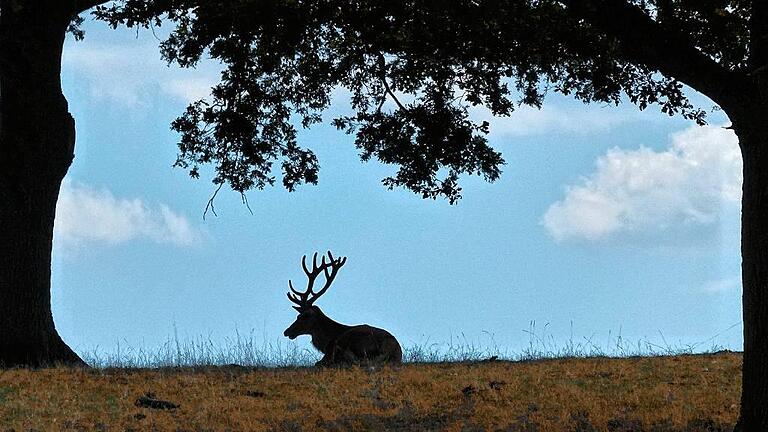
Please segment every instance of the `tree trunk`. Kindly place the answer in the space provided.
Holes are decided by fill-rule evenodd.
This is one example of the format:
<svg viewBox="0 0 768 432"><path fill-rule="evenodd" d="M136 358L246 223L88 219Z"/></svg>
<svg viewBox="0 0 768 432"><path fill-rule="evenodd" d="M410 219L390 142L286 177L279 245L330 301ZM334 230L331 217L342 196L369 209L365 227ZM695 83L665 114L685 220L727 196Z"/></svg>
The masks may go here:
<svg viewBox="0 0 768 432"><path fill-rule="evenodd" d="M55 329L51 309L50 292L51 258L55 209L61 183L73 159L75 134L74 121L70 114L60 84L61 56L66 30L72 15L70 2L58 0L15 2L0 0L0 153L0 364L5 367L18 366L40 367L56 364L85 364L62 340Z"/></svg>
<svg viewBox="0 0 768 432"><path fill-rule="evenodd" d="M762 102L747 105L749 109L743 111L743 115L731 118L741 146L744 164L743 173L742 226L742 259L744 348L742 376L742 393L740 418L735 431L758 432L768 431L768 146L768 125L764 122L768 115L768 107Z"/></svg>

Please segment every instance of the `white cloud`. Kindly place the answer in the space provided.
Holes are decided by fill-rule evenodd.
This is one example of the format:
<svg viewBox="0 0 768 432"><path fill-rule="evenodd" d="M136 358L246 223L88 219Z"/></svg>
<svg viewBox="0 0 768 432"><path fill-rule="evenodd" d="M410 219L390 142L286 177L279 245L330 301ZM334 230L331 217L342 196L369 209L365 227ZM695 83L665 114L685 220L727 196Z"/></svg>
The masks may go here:
<svg viewBox="0 0 768 432"><path fill-rule="evenodd" d="M714 293L712 294L727 292L738 289L741 290L741 283L742 285L741 277L737 276L732 277L713 280L707 282L702 285L701 290L706 293Z"/></svg>
<svg viewBox="0 0 768 432"><path fill-rule="evenodd" d="M137 107L145 104L150 92L149 84L146 79L148 65L159 60L149 58L144 49L138 47L128 48L119 48L91 46L76 44L65 48L63 59L63 67L73 71L87 82L89 93L95 100L116 102L129 107Z"/></svg>
<svg viewBox="0 0 768 432"><path fill-rule="evenodd" d="M117 198L107 190L97 190L84 185L74 185L66 181L62 187L57 207L55 234L57 241L67 245L95 242L117 244L139 239L147 239L157 243L168 243L183 246L191 245L199 240L199 233L184 216L180 215L163 204L153 209L139 199L123 199Z"/></svg>
<svg viewBox="0 0 768 432"><path fill-rule="evenodd" d="M702 127L694 126L671 136L671 146L665 151L656 151L643 147L636 150L612 149L596 160L596 171L584 178L576 185L567 186L564 199L552 204L543 216L542 223L556 241L576 239L598 240L622 234L640 233L663 234L679 229L717 224L723 206L737 206L740 200L742 175L740 150L734 133L721 127Z"/></svg>
<svg viewBox="0 0 768 432"><path fill-rule="evenodd" d="M174 96L188 103L210 97L211 89L217 82L214 77L204 76L202 77L196 77L172 79L165 84L164 88L164 92L172 96Z"/></svg>
<svg viewBox="0 0 768 432"><path fill-rule="evenodd" d="M508 117L494 117L488 109L480 106L471 108L470 117L477 122L488 121L490 125L490 137L510 137L529 136L559 133L571 135L576 134L588 134L604 132L619 125L634 121L653 121L654 117L645 112L641 112L636 109L630 110L617 109L613 106L607 107L596 105L591 105L575 108L550 104L539 109L528 106L520 106Z"/></svg>
<svg viewBox="0 0 768 432"><path fill-rule="evenodd" d="M64 52L63 67L74 74L86 87L91 97L98 101L106 101L130 108L142 108L152 103L157 94L164 94L178 101L188 103L209 95L210 89L217 81L218 71L211 62L203 62L195 69L183 69L174 65L168 66L160 57L158 48L155 44L139 43L130 46L120 45L99 45L80 42L67 46Z"/></svg>

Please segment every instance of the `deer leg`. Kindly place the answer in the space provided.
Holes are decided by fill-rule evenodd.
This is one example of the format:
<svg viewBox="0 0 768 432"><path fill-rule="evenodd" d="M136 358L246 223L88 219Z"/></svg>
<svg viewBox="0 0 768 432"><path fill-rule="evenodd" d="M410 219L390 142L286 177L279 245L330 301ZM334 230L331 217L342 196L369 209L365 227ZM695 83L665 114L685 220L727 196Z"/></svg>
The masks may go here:
<svg viewBox="0 0 768 432"><path fill-rule="evenodd" d="M321 360L316 363L316 366L321 367L333 366L339 362L339 360L343 358L341 355L341 350L337 344L333 344L332 348L326 352Z"/></svg>
<svg viewBox="0 0 768 432"><path fill-rule="evenodd" d="M332 353L328 353L324 355L322 359L315 363L316 368L317 367L325 367L329 366L333 364L333 357L334 357Z"/></svg>
<svg viewBox="0 0 768 432"><path fill-rule="evenodd" d="M349 349L347 349L342 352L341 351L340 356L343 362L348 364L352 364L358 362L360 359Z"/></svg>

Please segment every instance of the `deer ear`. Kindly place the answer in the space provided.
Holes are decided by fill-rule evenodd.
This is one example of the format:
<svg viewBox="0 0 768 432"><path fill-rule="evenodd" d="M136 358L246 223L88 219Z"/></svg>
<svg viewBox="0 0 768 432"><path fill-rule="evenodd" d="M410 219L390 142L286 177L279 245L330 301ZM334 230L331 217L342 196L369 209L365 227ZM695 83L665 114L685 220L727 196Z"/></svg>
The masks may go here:
<svg viewBox="0 0 768 432"><path fill-rule="evenodd" d="M298 306L292 306L300 315L302 312L302 308Z"/></svg>

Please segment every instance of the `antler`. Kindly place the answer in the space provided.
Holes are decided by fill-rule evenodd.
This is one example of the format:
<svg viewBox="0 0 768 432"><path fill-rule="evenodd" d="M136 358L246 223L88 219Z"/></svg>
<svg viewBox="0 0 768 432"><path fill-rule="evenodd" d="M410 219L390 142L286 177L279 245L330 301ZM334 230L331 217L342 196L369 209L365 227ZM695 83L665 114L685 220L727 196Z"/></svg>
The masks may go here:
<svg viewBox="0 0 768 432"><path fill-rule="evenodd" d="M306 261L306 254L302 258L302 267L308 279L307 289L303 292L298 291L293 287L291 279L289 281L289 287L291 292L287 293L289 300L297 305L292 307L301 313L312 305L315 301L326 292L335 278L339 270L346 262L347 258L345 257L334 258L329 250L327 254L322 256L319 266L317 262L317 251L313 254L311 271L307 266ZM322 273L325 275L325 283L322 289L316 292L313 289L316 278ZM326 262L327 255L328 261Z"/></svg>

